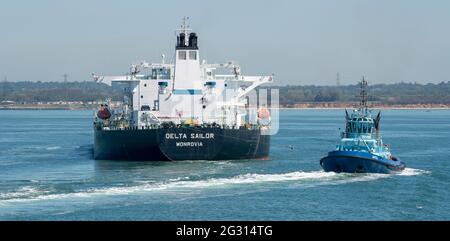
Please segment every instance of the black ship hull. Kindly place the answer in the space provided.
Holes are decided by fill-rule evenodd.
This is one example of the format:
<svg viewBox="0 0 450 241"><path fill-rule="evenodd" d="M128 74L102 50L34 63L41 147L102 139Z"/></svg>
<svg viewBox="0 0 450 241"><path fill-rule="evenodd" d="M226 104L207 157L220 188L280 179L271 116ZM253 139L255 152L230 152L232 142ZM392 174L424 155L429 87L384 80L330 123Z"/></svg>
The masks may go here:
<svg viewBox="0 0 450 241"><path fill-rule="evenodd" d="M169 128L147 129L105 130L94 129L94 159L107 160L145 160L152 161L185 160L227 160L250 159L265 159L269 157L270 141L270 135L262 134L268 130L252 129L230 129L214 127L173 127Z"/></svg>

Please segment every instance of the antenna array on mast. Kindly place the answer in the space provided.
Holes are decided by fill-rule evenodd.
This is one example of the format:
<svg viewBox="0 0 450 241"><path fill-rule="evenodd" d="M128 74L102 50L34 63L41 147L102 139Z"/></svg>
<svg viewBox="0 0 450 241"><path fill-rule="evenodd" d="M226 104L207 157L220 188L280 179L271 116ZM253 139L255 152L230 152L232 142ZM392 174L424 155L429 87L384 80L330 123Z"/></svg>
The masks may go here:
<svg viewBox="0 0 450 241"><path fill-rule="evenodd" d="M176 32L180 32L184 33L185 36L188 36L188 32L192 30L191 28L190 30L190 25L188 25L188 23L189 17L185 16L184 16L182 20L182 24L180 29L176 29ZM185 45L189 44L188 43L188 39L186 37L185 39Z"/></svg>
<svg viewBox="0 0 450 241"><path fill-rule="evenodd" d="M367 105L368 97L367 86L368 88L368 84L363 75L362 81L360 83L360 99L361 97L360 106L365 110L367 110L368 106Z"/></svg>

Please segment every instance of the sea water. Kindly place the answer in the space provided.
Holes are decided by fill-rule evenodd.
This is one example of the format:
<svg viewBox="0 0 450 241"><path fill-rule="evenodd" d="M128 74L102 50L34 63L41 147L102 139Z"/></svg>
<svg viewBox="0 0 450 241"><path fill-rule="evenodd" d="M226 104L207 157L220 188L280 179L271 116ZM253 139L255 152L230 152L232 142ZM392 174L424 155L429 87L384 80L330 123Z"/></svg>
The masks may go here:
<svg viewBox="0 0 450 241"><path fill-rule="evenodd" d="M339 142L339 130L344 124L344 110L280 110L280 129L272 139L270 160L222 161L138 162L134 161L105 161L93 160L92 149L93 142L92 111L40 110L0 110L0 220L435 220L450 219L450 110L386 110L382 112L381 128L384 142L389 144L391 152L407 163L407 170L395 175L379 174L340 174L323 172L318 161Z"/></svg>

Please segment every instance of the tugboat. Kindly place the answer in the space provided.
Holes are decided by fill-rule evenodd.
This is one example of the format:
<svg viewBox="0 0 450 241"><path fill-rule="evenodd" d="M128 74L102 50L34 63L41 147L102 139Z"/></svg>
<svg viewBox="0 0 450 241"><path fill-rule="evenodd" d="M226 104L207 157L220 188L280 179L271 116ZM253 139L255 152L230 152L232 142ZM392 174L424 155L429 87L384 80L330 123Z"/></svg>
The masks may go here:
<svg viewBox="0 0 450 241"><path fill-rule="evenodd" d="M367 102L367 81L363 78L360 83L361 91L360 95L361 97L360 107L352 112L350 116L346 109L345 111L346 117L346 124L345 131L341 133L341 141L334 151L329 152L328 155L320 160L320 164L326 172L365 173L378 173L389 174L403 171L406 165L398 158L392 155L387 145L384 145L380 135L380 124L381 112L379 111L375 118L372 118L372 111L368 109Z"/></svg>
<svg viewBox="0 0 450 241"><path fill-rule="evenodd" d="M271 131L269 110L264 101L251 101L256 88L264 84L273 82L273 75L261 76L243 76L239 65L232 61L220 64L208 64L200 59L197 34L189 29L186 16L180 29L176 30L177 39L173 60L167 63L163 54L161 63L149 63L145 61L131 65L130 73L122 76L100 76L92 73L94 81L106 84L123 91L123 102L113 105L109 102L101 106L94 118L94 159L113 160L144 160L153 161L182 160L226 160L249 159L266 159L269 155ZM233 74L224 74L224 70L229 70Z"/></svg>

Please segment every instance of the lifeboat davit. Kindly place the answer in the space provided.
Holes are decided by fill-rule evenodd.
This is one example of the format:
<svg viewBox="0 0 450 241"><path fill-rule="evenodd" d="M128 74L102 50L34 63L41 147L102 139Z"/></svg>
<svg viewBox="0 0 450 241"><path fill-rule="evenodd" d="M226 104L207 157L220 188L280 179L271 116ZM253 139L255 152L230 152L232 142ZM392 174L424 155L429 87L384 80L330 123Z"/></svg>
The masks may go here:
<svg viewBox="0 0 450 241"><path fill-rule="evenodd" d="M109 119L111 116L111 114L108 108L107 107L102 105L100 110L97 113L97 117L104 120Z"/></svg>

